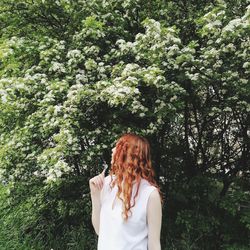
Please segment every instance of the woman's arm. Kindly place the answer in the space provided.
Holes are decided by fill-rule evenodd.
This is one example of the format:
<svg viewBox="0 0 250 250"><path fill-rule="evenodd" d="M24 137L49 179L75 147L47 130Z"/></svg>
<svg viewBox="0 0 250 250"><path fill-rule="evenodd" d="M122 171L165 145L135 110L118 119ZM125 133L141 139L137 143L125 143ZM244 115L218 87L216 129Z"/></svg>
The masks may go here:
<svg viewBox="0 0 250 250"><path fill-rule="evenodd" d="M91 216L93 226L95 231L97 235L99 235L99 231L100 217L100 212L101 206L100 197L96 196L92 196L91 194L92 208L92 218Z"/></svg>
<svg viewBox="0 0 250 250"><path fill-rule="evenodd" d="M161 232L162 216L162 207L160 197L158 190L155 190L150 194L147 206L147 213L148 233L148 250L161 250L160 236Z"/></svg>
<svg viewBox="0 0 250 250"><path fill-rule="evenodd" d="M101 205L101 199L102 191L101 193L104 183L104 170L102 173L97 176L96 176L89 180L90 191L92 204L92 218L91 216L93 226L95 231L98 236L99 234L100 215Z"/></svg>

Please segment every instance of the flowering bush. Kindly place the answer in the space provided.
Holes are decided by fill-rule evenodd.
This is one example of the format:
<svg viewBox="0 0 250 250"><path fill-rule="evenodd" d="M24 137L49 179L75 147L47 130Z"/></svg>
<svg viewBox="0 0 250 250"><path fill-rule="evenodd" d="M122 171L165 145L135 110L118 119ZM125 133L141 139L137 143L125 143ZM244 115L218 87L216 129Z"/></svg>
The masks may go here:
<svg viewBox="0 0 250 250"><path fill-rule="evenodd" d="M68 230L73 226L76 230L79 225L89 226L91 222L88 179L101 171L105 164L110 164L111 148L122 133L132 131L147 137L151 143L153 160L159 183L166 194L162 235L163 248L171 245L176 249L226 249L231 243L239 248L247 244L247 238L235 237L240 229L244 235L249 234L249 213L243 208L249 197L249 185L246 181L249 162L249 73L250 69L249 56L249 20L250 8L243 0L236 4L232 1L214 1L191 3L184 1L156 1L151 3L139 0L69 1L0 1L0 22L3 27L0 33L0 179L5 185L13 206L19 201L35 202L36 212L32 219L24 222L23 230L34 235L47 244L46 247L55 247L56 242L49 242L49 231L55 237L63 237L63 229ZM89 231L84 247L93 249L93 231L84 228ZM222 220L227 215L229 223ZM236 224L231 232L231 223ZM230 201L234 201L234 205L230 208ZM42 226L42 233L38 233Z"/></svg>

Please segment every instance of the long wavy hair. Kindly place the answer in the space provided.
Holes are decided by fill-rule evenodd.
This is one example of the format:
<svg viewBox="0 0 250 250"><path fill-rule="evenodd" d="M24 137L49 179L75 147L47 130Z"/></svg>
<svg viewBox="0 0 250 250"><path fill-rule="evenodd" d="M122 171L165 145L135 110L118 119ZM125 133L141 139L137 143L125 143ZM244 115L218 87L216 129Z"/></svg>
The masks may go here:
<svg viewBox="0 0 250 250"><path fill-rule="evenodd" d="M155 179L155 172L152 166L151 158L150 145L147 139L141 136L137 135L133 133L125 133L117 140L115 148L115 152L113 156L113 162L111 163L111 167L109 175L111 176L111 181L109 185L112 189L116 184L118 187L118 191L116 196L122 201L123 205L123 210L122 215L126 222L129 216L128 214L132 215L131 208L135 206L135 200L138 194L140 183L142 178L146 179L149 183L157 188L159 192L161 200L161 203L163 203L163 195ZM133 185L134 181L137 185L136 193L133 198L133 204L130 203L131 199ZM113 181L113 174L116 177ZM121 196L122 193L123 199Z"/></svg>

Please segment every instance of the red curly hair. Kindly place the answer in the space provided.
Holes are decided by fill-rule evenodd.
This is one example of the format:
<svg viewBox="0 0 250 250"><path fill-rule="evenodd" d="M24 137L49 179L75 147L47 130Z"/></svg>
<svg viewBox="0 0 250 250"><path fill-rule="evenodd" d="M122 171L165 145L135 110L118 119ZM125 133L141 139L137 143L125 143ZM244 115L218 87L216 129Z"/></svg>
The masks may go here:
<svg viewBox="0 0 250 250"><path fill-rule="evenodd" d="M126 133L120 137L116 143L115 152L113 156L113 163L111 163L111 167L109 175L111 176L111 181L109 185L112 189L117 183L118 189L117 197L123 202L123 208L125 208L121 214L125 216L124 218L126 222L128 218L128 213L132 214L130 209L135 206L135 198L137 197L141 180L142 178L146 179L149 183L157 188L161 199L161 203L163 203L163 195L158 185L155 180L155 173L152 167L150 148L150 145L147 139L141 136L137 135L133 133ZM133 198L133 205L130 204L133 184L134 180L137 184L137 188L135 196ZM121 193L124 198L124 200L120 197ZM112 175L116 176L114 181ZM123 188L122 187L122 182L124 183Z"/></svg>

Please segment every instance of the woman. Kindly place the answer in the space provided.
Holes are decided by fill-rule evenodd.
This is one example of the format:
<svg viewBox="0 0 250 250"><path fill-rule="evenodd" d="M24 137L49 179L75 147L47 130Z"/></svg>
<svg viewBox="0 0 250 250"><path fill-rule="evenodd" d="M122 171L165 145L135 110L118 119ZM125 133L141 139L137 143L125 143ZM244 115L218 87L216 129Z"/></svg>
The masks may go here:
<svg viewBox="0 0 250 250"><path fill-rule="evenodd" d="M150 151L150 146L146 138L130 133L126 133L116 142L116 146L112 150L112 156L110 173L106 178L104 175L105 170L100 174L90 179L89 184L91 193L92 209L92 224L98 236L98 250L161 250L160 237L162 218L162 194L154 178L155 174L152 167Z"/></svg>

